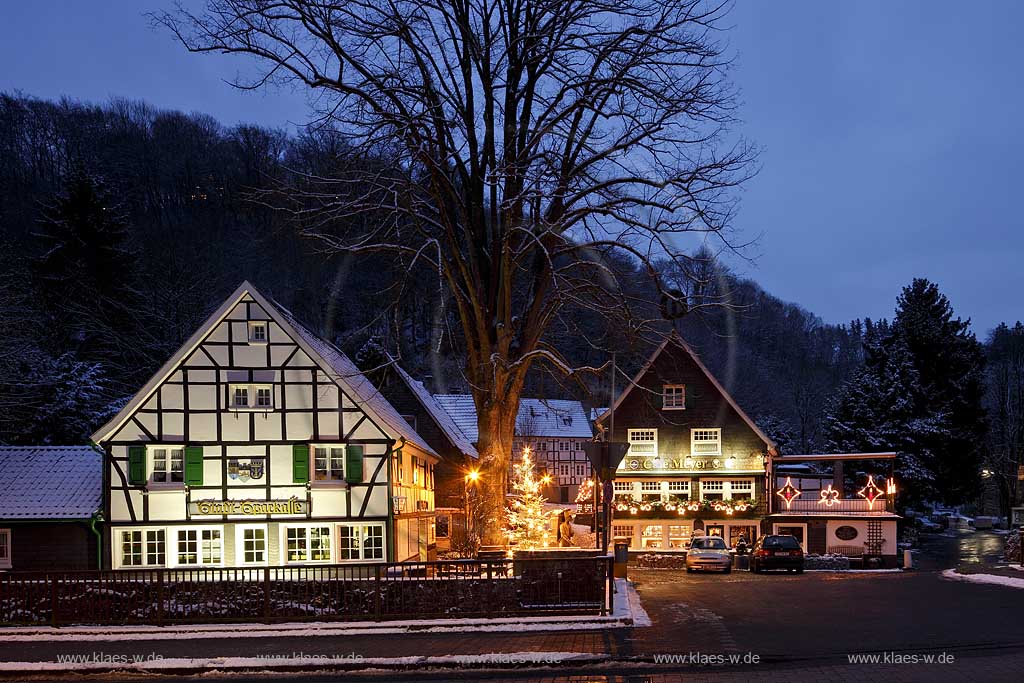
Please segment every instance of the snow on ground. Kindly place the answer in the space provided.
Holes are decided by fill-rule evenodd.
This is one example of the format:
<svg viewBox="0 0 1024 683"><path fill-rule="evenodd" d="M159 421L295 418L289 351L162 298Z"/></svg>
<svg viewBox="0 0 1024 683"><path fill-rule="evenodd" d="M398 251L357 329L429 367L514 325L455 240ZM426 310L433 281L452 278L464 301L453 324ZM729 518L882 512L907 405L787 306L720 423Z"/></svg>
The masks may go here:
<svg viewBox="0 0 1024 683"><path fill-rule="evenodd" d="M951 580L968 582L973 583L997 585L1021 589L1024 589L1024 579L990 574L962 574L953 569L949 569L942 573L943 578Z"/></svg>

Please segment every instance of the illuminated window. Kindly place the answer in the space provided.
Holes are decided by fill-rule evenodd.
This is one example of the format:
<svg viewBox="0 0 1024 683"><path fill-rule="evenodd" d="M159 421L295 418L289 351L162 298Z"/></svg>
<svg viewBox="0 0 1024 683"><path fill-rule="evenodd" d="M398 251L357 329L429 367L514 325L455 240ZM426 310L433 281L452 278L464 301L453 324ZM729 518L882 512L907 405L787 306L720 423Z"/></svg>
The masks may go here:
<svg viewBox="0 0 1024 683"><path fill-rule="evenodd" d="M694 455L721 455L721 428L691 429L691 453Z"/></svg>
<svg viewBox="0 0 1024 683"><path fill-rule="evenodd" d="M0 529L0 568L11 568L12 564L11 559L11 533L10 529Z"/></svg>
<svg viewBox="0 0 1024 683"><path fill-rule="evenodd" d="M669 493L676 494L683 494L688 495L690 490L690 482L687 480L673 480L668 482Z"/></svg>
<svg viewBox="0 0 1024 683"><path fill-rule="evenodd" d="M663 410L681 410L685 409L685 385L663 385Z"/></svg>
<svg viewBox="0 0 1024 683"><path fill-rule="evenodd" d="M612 534L613 538L628 538L629 547L633 546L633 525L618 525L612 524Z"/></svg>
<svg viewBox="0 0 1024 683"><path fill-rule="evenodd" d="M375 560L384 559L384 528L382 524L364 525L352 525L344 524L339 526L339 559L344 560Z"/></svg>
<svg viewBox="0 0 1024 683"><path fill-rule="evenodd" d="M287 527L286 532L286 539L287 549L286 558L288 562L329 562L331 558L331 527L312 526L314 527Z"/></svg>
<svg viewBox="0 0 1024 683"><path fill-rule="evenodd" d="M150 466L151 474L150 479L152 483L183 483L183 447L169 447L149 448Z"/></svg>
<svg viewBox="0 0 1024 683"><path fill-rule="evenodd" d="M668 525L669 536L668 547L671 549L680 549L687 548L692 534L692 527L689 525Z"/></svg>
<svg viewBox="0 0 1024 683"><path fill-rule="evenodd" d="M207 566L220 565L223 559L222 544L222 532L220 528L203 528L199 529L178 529L177 534L177 543L176 558L178 566Z"/></svg>
<svg viewBox="0 0 1024 683"><path fill-rule="evenodd" d="M663 547L664 537L663 527L660 525L649 525L642 527L641 535L642 547L649 549L659 549Z"/></svg>
<svg viewBox="0 0 1024 683"><path fill-rule="evenodd" d="M345 450L344 446L314 446L314 481L344 481L344 468Z"/></svg>
<svg viewBox="0 0 1024 683"><path fill-rule="evenodd" d="M633 456L653 456L657 455L657 429L627 429L628 442L630 446L628 453Z"/></svg>

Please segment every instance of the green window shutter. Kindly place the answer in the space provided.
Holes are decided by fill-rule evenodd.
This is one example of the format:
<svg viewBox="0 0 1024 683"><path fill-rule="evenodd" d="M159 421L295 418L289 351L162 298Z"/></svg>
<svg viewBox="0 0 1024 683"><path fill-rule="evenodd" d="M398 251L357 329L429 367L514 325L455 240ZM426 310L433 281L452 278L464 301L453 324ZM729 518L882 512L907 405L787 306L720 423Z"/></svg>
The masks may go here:
<svg viewBox="0 0 1024 683"><path fill-rule="evenodd" d="M129 485L144 485L146 482L146 450L145 446L128 446L128 453Z"/></svg>
<svg viewBox="0 0 1024 683"><path fill-rule="evenodd" d="M184 448L184 475L185 483L190 486L199 486L203 485L204 464L203 463L203 447L199 446L189 446Z"/></svg>
<svg viewBox="0 0 1024 683"><path fill-rule="evenodd" d="M300 484L309 483L309 461L310 449L308 444L293 444L293 482Z"/></svg>
<svg viewBox="0 0 1024 683"><path fill-rule="evenodd" d="M346 449L345 478L348 483L359 483L363 481L363 471L364 449L362 445L347 444Z"/></svg>

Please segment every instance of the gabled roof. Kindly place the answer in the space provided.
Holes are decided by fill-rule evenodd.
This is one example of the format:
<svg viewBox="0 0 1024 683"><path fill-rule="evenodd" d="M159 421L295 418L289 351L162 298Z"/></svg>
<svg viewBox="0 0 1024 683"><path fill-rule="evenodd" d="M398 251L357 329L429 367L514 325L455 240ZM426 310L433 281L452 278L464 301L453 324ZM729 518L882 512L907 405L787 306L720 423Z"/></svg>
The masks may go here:
<svg viewBox="0 0 1024 683"><path fill-rule="evenodd" d="M474 458L478 458L479 454L472 442L460 426L430 392L425 387L423 383L414 379L398 364L394 362L394 367L399 375L419 402L437 424L455 448L461 452Z"/></svg>
<svg viewBox="0 0 1024 683"><path fill-rule="evenodd" d="M88 519L102 508L102 454L91 446L0 446L0 520L81 520Z"/></svg>
<svg viewBox="0 0 1024 683"><path fill-rule="evenodd" d="M548 438L592 438L593 434L588 416L581 402L572 400L523 398L519 404L516 425L516 435ZM439 394L434 397L473 443L478 442L477 415L472 396L467 394Z"/></svg>
<svg viewBox="0 0 1024 683"><path fill-rule="evenodd" d="M640 383L644 376L650 369L657 358L670 343L685 351L732 408L768 447L770 451L774 453L777 445L768 437L736 402L730 394L704 364L692 349L674 330L670 335L665 338L630 382L615 400L612 407L617 409L633 389ZM602 423L607 419L610 413L610 408L596 418L595 423Z"/></svg>
<svg viewBox="0 0 1024 683"><path fill-rule="evenodd" d="M204 340L211 329L222 321L242 298L249 295L263 308L272 319L284 329L307 355L324 370L382 431L395 440L403 439L428 454L438 455L414 430L343 352L311 332L295 319L288 310L264 296L248 282L243 282L223 304L217 308L178 351L170 358L117 415L95 433L91 439L98 443L112 436L152 394Z"/></svg>

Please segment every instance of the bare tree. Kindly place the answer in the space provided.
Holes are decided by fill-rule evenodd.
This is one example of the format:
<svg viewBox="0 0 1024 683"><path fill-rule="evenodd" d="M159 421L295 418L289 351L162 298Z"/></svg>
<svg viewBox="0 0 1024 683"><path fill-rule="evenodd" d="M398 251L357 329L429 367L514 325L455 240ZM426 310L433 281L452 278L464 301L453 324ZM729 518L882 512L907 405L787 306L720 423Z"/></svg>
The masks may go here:
<svg viewBox="0 0 1024 683"><path fill-rule="evenodd" d="M305 177L284 207L293 212L303 235L317 237L331 250L352 253L390 252L409 271L426 265L450 298L466 355L465 373L477 407L485 494L499 504L505 494L518 400L528 372L536 363L574 378L601 368L575 366L545 339L552 328L573 329L571 311L588 310L614 320L619 335L654 331L623 277L654 276L654 259L684 259L681 235L704 232L730 243L727 232L736 206L730 190L751 175L754 151L730 130L735 104L721 28L730 3L698 0L301 0L211 0L202 14L181 10L154 16L191 51L242 54L258 57L259 75L236 85L255 89L271 81L298 83L316 93L324 121L349 133L355 151L386 164L367 164L330 178ZM485 544L501 541L495 524L485 533ZM620 269L623 253L638 267Z"/></svg>

